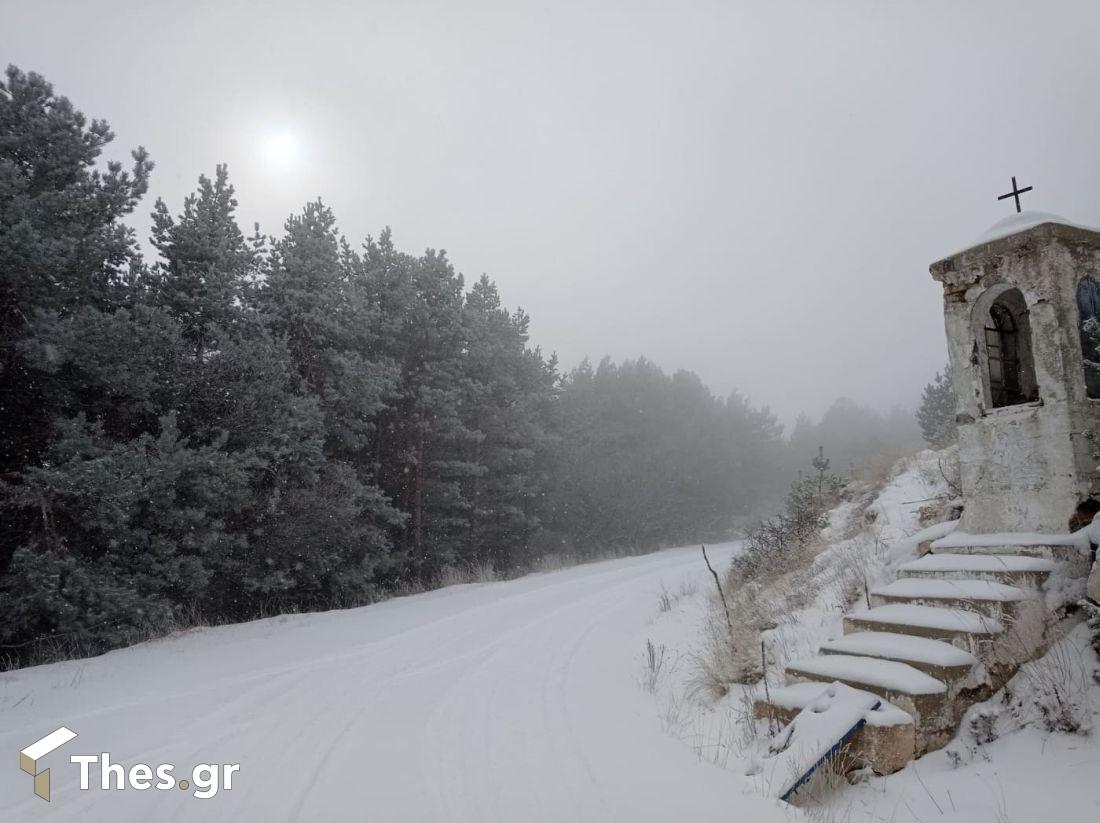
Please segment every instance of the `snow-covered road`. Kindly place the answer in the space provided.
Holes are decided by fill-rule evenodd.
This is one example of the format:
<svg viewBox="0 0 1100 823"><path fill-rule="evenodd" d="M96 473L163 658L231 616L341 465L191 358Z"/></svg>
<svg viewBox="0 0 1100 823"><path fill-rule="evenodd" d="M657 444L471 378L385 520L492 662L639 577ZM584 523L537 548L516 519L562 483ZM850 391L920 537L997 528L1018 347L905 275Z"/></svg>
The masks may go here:
<svg viewBox="0 0 1100 823"><path fill-rule="evenodd" d="M0 675L0 769L0 820L162 821L602 821L740 820L764 823L795 818L793 810L749 794L748 780L697 760L688 746L663 733L654 698L640 687L648 622L655 616L660 586L709 581L696 546L489 584L455 587L348 611L285 617L188 633L103 656ZM70 755L102 753L124 765L173 763L175 778L188 777L195 763L241 764L231 789L203 801L190 790L100 790L98 766L91 766L92 790L81 791ZM79 737L42 761L52 769L52 802L33 796L33 779L16 767L18 751L64 724ZM712 558L724 565L731 547L716 547Z"/></svg>

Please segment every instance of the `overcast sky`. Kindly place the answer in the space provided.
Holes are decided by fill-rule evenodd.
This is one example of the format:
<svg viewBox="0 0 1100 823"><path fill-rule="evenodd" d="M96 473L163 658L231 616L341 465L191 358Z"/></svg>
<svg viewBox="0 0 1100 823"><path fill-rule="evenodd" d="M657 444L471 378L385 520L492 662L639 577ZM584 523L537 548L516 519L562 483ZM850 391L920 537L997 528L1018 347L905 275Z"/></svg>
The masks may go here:
<svg viewBox="0 0 1100 823"><path fill-rule="evenodd" d="M790 420L801 410L817 415L841 394L880 408L911 404L945 358L940 293L927 264L967 244L1014 207L994 197L1008 190L1010 175L1036 187L1024 206L1100 226L1100 2L664 2L303 2L36 2L0 0L0 59L40 72L90 116L107 118L117 134L115 155L142 143L157 161L151 191L135 222L144 234L156 195L177 209L198 175L225 161L239 193L241 224L277 233L286 215L320 194L354 243L390 224L402 249L445 248L469 282L484 272L497 281L506 303L531 313L533 340L570 367L583 358L646 356L668 369L691 368L720 394L736 388Z"/></svg>

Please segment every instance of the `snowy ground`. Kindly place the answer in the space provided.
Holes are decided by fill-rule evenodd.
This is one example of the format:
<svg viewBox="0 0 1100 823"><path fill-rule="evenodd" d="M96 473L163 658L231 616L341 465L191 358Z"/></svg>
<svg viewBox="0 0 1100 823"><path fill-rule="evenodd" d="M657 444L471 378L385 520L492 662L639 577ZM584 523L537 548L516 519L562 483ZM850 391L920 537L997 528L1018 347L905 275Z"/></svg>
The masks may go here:
<svg viewBox="0 0 1100 823"><path fill-rule="evenodd" d="M876 821L942 821L946 823L1029 823L1044 820L1100 820L1100 661L1088 646L1086 628L1081 624L1045 657L1023 669L1004 692L970 710L954 743L885 778L872 777L860 785L815 786L800 805L817 820L869 823ZM844 504L832 513L826 535L831 542L814 563L814 595L804 607L794 610L765 635L772 685L779 684L784 661L813 653L822 642L842 635L842 615L850 605L861 606L862 585L852 588L850 570L855 569L870 587L892 579L897 565L913 558L918 540L941 536L950 526L922 530L916 513L928 498L942 490L935 452L926 452L893 477L871 505L872 522L865 526L855 506ZM670 609L653 620L647 633L672 663L655 688L655 701L667 729L698 755L738 776L748 772L767 725L747 719L748 706L763 686L736 687L723 700L711 701L692 679L712 585L674 597Z"/></svg>
<svg viewBox="0 0 1100 823"><path fill-rule="evenodd" d="M970 710L955 741L944 749L925 756L896 774L844 789L824 799L826 818L859 823L882 820L952 823L1031 823L1035 821L1080 821L1100 819L1100 664L1088 645L1086 628L1080 624L1071 635L1043 658L1025 667L1002 693ZM1065 715L1059 716L1059 701L1065 701ZM1055 683L1063 694L1053 695ZM1061 722L1062 729L1050 728Z"/></svg>
<svg viewBox="0 0 1100 823"><path fill-rule="evenodd" d="M751 780L700 758L669 733L669 715L647 690L646 640L656 633L662 585L700 597L710 580L695 547L489 584L460 586L355 610L279 618L188 633L95 658L0 674L0 748L9 765L0 770L0 820L163 821L594 821L744 820L762 823L801 818L799 812L752 794ZM117 763L176 764L176 778L187 776L196 762L241 764L231 789L203 801L190 790L80 790L70 755L105 752ZM31 777L16 768L16 753L62 724L79 737L43 760L52 771L52 803L33 796ZM725 566L733 546L713 548L712 560ZM659 680L675 665L671 658L654 675Z"/></svg>

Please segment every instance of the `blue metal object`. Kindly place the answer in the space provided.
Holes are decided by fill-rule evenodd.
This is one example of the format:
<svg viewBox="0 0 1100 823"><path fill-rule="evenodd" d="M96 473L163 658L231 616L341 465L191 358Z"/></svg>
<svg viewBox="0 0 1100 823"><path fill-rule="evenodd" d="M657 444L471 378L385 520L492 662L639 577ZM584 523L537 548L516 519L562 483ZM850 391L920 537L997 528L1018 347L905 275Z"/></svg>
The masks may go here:
<svg viewBox="0 0 1100 823"><path fill-rule="evenodd" d="M807 782L817 769L821 767L826 761L840 750L866 723L866 716L862 717L821 757L779 798L785 802L802 786ZM882 705L880 700L873 705L869 711L878 710Z"/></svg>

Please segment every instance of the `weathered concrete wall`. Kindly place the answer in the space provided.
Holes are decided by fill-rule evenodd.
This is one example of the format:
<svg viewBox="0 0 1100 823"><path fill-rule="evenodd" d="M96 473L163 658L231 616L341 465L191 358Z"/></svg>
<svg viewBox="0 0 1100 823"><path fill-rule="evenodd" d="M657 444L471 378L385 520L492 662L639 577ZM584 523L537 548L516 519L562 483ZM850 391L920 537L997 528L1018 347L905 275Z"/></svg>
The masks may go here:
<svg viewBox="0 0 1100 823"><path fill-rule="evenodd" d="M1065 533L1077 505L1097 489L1096 434L1100 420L1100 403L1086 398L1075 291L1082 276L1100 276L1100 233L1056 223L1047 223L976 247L932 265L931 272L944 287L945 325L957 396L962 484L965 501L962 529L971 532L1032 531ZM984 330L991 303L1013 287L1023 295L1030 332L1030 345L1039 400L1002 408L992 408Z"/></svg>
<svg viewBox="0 0 1100 823"><path fill-rule="evenodd" d="M1019 531L1061 533L1067 531L1069 519L1085 491L1078 479L1070 434L1071 428L1066 410L1030 405L1000 409L959 428L961 480L965 501L962 530L972 533L987 533Z"/></svg>

